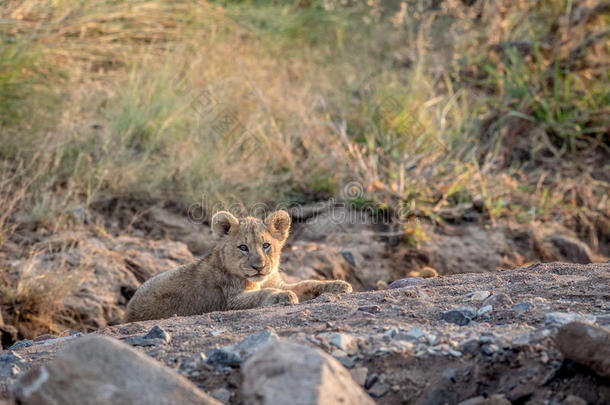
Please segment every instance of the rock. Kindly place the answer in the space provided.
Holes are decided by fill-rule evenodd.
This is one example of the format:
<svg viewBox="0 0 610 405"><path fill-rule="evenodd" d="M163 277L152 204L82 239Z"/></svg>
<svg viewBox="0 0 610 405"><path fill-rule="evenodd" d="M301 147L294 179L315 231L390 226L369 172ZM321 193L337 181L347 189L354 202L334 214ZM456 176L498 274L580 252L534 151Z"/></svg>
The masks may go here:
<svg viewBox="0 0 610 405"><path fill-rule="evenodd" d="M447 369L443 373L442 377L436 382L430 385L416 402L417 405L434 405L438 404L451 405L456 405L458 401L458 395L455 389L455 371L451 369Z"/></svg>
<svg viewBox="0 0 610 405"><path fill-rule="evenodd" d="M144 339L160 339L166 343L168 343L171 341L171 337L169 333L167 333L164 329L157 325L154 325L144 337Z"/></svg>
<svg viewBox="0 0 610 405"><path fill-rule="evenodd" d="M358 311L366 312L368 313L375 314L381 312L381 307L378 305L369 305L365 306L362 306L358 308Z"/></svg>
<svg viewBox="0 0 610 405"><path fill-rule="evenodd" d="M372 373L367 376L364 387L367 389L370 389L379 379L379 377L377 373Z"/></svg>
<svg viewBox="0 0 610 405"><path fill-rule="evenodd" d="M279 338L275 332L271 330L266 330L249 336L236 344L223 347L219 349L212 349L206 353L208 363L217 366L223 366L237 367L245 360L266 344L279 341Z"/></svg>
<svg viewBox="0 0 610 405"><path fill-rule="evenodd" d="M408 277L410 278L405 278L394 281L388 285L388 289L394 289L407 287L411 287L419 285L423 279L424 278L418 277Z"/></svg>
<svg viewBox="0 0 610 405"><path fill-rule="evenodd" d="M580 322L572 322L560 328L555 339L556 344L563 355L568 359L586 366L593 370L597 374L604 377L610 377L610 332L606 329L590 325Z"/></svg>
<svg viewBox="0 0 610 405"><path fill-rule="evenodd" d="M176 403L193 404L219 404L219 402L208 396L186 379L143 354L114 339L98 335L91 335L76 340L70 344L51 361L31 370L19 379L13 391L13 395L18 403L26 405L31 404L41 405L63 403L98 404L102 403L123 404L172 404Z"/></svg>
<svg viewBox="0 0 610 405"><path fill-rule="evenodd" d="M354 368L349 371L352 378L358 385L363 386L365 385L366 380L368 373L368 368L364 367L357 367L359 368Z"/></svg>
<svg viewBox="0 0 610 405"><path fill-rule="evenodd" d="M490 356L497 352L499 349L499 347L497 345L493 344L484 344L481 348L482 353L488 356Z"/></svg>
<svg viewBox="0 0 610 405"><path fill-rule="evenodd" d="M171 336L167 332L157 325L155 325L149 331L146 335L140 336L136 336L127 338L123 341L133 346L155 346L170 342Z"/></svg>
<svg viewBox="0 0 610 405"><path fill-rule="evenodd" d="M527 302L523 301L520 301L513 305L511 309L517 311L530 311L531 307L531 304Z"/></svg>
<svg viewBox="0 0 610 405"><path fill-rule="evenodd" d="M330 343L348 354L356 354L358 351L358 343L354 336L348 334L342 333L337 333L330 339Z"/></svg>
<svg viewBox="0 0 610 405"><path fill-rule="evenodd" d="M241 364L242 360L240 356L236 353L230 350L226 350L222 349L211 349L206 353L207 363L214 366L223 367L237 367Z"/></svg>
<svg viewBox="0 0 610 405"><path fill-rule="evenodd" d="M469 307L462 307L442 312L440 318L442 320L462 326L469 324L471 320L476 317L476 309Z"/></svg>
<svg viewBox="0 0 610 405"><path fill-rule="evenodd" d="M596 323L597 323L602 326L610 326L610 314L606 315L602 315L596 316Z"/></svg>
<svg viewBox="0 0 610 405"><path fill-rule="evenodd" d="M211 396L224 404L228 403L231 397L231 392L227 389L223 387L222 387L210 392Z"/></svg>
<svg viewBox="0 0 610 405"><path fill-rule="evenodd" d="M339 403L348 404L375 404L359 385L355 383L346 369L330 356L320 350L308 346L281 341L264 347L247 360L243 365L242 372L243 376L242 397L247 405L289 403L294 405Z"/></svg>
<svg viewBox="0 0 610 405"><path fill-rule="evenodd" d="M14 344L9 347L9 350L16 350L22 348L29 347L34 345L34 342L28 339L24 339L14 343Z"/></svg>
<svg viewBox="0 0 610 405"><path fill-rule="evenodd" d="M525 403L529 400L536 390L536 386L532 383L523 383L519 384L508 392L506 395L507 400L512 403L516 403L520 404Z"/></svg>
<svg viewBox="0 0 610 405"><path fill-rule="evenodd" d="M477 310L476 316L481 316L492 311L493 309L494 308L490 305L486 305Z"/></svg>
<svg viewBox="0 0 610 405"><path fill-rule="evenodd" d="M590 250L589 250L588 246L579 240L565 235L552 235L546 239L547 244L550 244L550 250L554 252L556 257L557 257L563 261L574 263L587 264L592 262Z"/></svg>
<svg viewBox="0 0 610 405"><path fill-rule="evenodd" d="M575 395L569 395L563 400L562 405L587 405L587 402L583 399L582 398Z"/></svg>
<svg viewBox="0 0 610 405"><path fill-rule="evenodd" d="M140 336L136 336L125 338L124 342L133 346L142 346L142 347L163 345L170 342L171 336L167 332L157 325L152 327L147 334Z"/></svg>
<svg viewBox="0 0 610 405"><path fill-rule="evenodd" d="M343 251L345 252L341 252L342 257L348 262L350 266L355 267L356 267L356 264L353 253L349 251Z"/></svg>
<svg viewBox="0 0 610 405"><path fill-rule="evenodd" d="M472 301L478 302L483 301L489 297L490 296L490 292L488 291L483 290L479 291L476 291L472 293L467 294L467 297Z"/></svg>
<svg viewBox="0 0 610 405"><path fill-rule="evenodd" d="M355 360L348 356L337 356L333 353L333 357L339 361L345 368L350 369L354 367L355 365Z"/></svg>
<svg viewBox="0 0 610 405"><path fill-rule="evenodd" d="M502 309L508 308L513 305L512 299L507 295L503 293L497 293L492 295L483 302L483 306L491 305L493 308Z"/></svg>
<svg viewBox="0 0 610 405"><path fill-rule="evenodd" d="M459 403L458 405L511 405L511 402L507 400L505 396L501 394L496 394L489 397L480 396L468 399Z"/></svg>
<svg viewBox="0 0 610 405"><path fill-rule="evenodd" d="M478 340L476 339L469 339L462 343L459 347L462 352L472 355L475 355L479 353L480 348L480 344Z"/></svg>
<svg viewBox="0 0 610 405"><path fill-rule="evenodd" d="M25 362L24 359L19 355L10 350L5 353L0 353L0 377L5 378L15 377L20 371L20 366L26 363Z"/></svg>
<svg viewBox="0 0 610 405"><path fill-rule="evenodd" d="M406 340L411 340L416 341L426 337L426 333L421 329L417 327L412 327L414 328L410 328L407 332L402 332L396 335L395 339Z"/></svg>
<svg viewBox="0 0 610 405"><path fill-rule="evenodd" d="M551 327L562 326L575 321L588 322L592 323L595 322L595 317L587 315L585 315L569 312L552 312L545 314L545 322L547 327Z"/></svg>
<svg viewBox="0 0 610 405"><path fill-rule="evenodd" d="M384 396L390 389L390 386L385 383L379 382L375 384L368 390L368 392L372 397L376 398L380 398Z"/></svg>

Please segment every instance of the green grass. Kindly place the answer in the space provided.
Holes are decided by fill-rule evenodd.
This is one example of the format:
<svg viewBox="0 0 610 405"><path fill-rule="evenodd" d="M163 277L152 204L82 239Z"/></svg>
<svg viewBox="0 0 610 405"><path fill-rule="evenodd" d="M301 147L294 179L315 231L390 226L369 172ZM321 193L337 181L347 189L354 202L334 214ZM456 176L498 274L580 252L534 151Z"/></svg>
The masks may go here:
<svg viewBox="0 0 610 405"><path fill-rule="evenodd" d="M170 201L184 207L203 198L224 203L300 203L323 198L340 198L345 183L360 181L365 194L358 198L404 213L438 219L440 211L480 199L490 220L557 221L576 228L587 218L608 218L608 123L609 112L608 39L602 36L572 57L568 55L604 28L609 16L601 15L573 27L566 22L578 13L563 0L511 5L500 16L494 2L478 2L469 8L458 2L407 1L404 12L394 2L367 3L256 1L211 3L138 1L127 4L100 0L80 2L52 2L8 1L0 17L6 21L0 51L0 120L2 124L0 157L5 167L2 190L21 190L19 202L0 202L5 211L27 213L30 219L60 226L67 207L84 206L110 198ZM9 214L1 225L6 236L13 228ZM17 166L24 172L16 178L8 174ZM588 237L599 237L599 230L585 232Z"/></svg>

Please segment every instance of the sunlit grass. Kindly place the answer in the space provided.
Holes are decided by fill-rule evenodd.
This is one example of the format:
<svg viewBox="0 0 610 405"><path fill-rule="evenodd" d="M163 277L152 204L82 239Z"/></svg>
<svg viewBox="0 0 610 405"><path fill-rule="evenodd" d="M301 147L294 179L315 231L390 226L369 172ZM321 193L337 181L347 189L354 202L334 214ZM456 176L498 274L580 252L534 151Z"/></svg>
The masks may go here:
<svg viewBox="0 0 610 405"><path fill-rule="evenodd" d="M92 0L84 2L57 2L10 1L3 10L3 40L0 55L0 117L2 124L0 156L7 167L25 167L36 175L27 183L23 204L10 203L11 211L35 212L31 220L60 221L66 206L89 204L109 198L131 198L170 201L184 207L204 197L225 203L298 202L341 196L343 184L359 180L366 194L361 197L391 208L408 207L408 214L438 219L439 211L480 200L491 222L501 219L564 221L608 217L606 163L599 157L608 156L608 40L601 37L587 47L580 61L569 54L602 28L607 18L602 15L570 27L570 21L580 15L565 2L506 5L500 18L500 2L477 2L471 7L449 0L434 8L426 1L406 1L405 5L325 2L179 2L139 1L127 3Z"/></svg>

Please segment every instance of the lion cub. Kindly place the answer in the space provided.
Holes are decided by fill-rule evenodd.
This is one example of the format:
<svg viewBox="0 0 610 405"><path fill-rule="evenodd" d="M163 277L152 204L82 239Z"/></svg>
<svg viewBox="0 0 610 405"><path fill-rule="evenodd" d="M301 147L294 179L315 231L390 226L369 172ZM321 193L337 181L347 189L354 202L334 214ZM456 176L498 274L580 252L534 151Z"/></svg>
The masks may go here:
<svg viewBox="0 0 610 405"><path fill-rule="evenodd" d="M279 273L280 252L288 236L291 220L286 211L277 211L270 214L264 221L251 217L238 219L228 212L220 211L212 219L212 229L219 242L208 256L197 261L159 274L142 284L128 304L125 318L126 322L166 318L176 315L183 316L194 315L214 311L245 309L271 305L279 303L297 303L301 300L313 298L324 292L347 293L352 291L351 284L341 280L329 281L307 280L292 284L285 283Z"/></svg>

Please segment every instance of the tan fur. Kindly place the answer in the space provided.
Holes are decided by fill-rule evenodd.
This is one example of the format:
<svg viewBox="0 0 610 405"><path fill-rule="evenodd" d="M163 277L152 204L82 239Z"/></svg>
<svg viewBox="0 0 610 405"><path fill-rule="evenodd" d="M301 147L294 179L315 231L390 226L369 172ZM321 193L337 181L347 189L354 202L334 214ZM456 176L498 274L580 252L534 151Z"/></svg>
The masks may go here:
<svg viewBox="0 0 610 405"><path fill-rule="evenodd" d="M200 314L208 312L252 308L282 303L294 303L313 298L324 292L347 293L353 291L350 284L340 280L329 281L307 280L292 284L285 283L279 273L280 253L290 229L290 217L284 210L272 213L263 221L250 217L238 219L228 212L221 211L212 218L212 228L218 239L218 243L208 256L195 262L161 273L142 284L128 304L125 318L126 322L166 318L175 315L184 316ZM247 253L239 249L241 245L247 246ZM268 243L269 247L265 250L264 243Z"/></svg>

